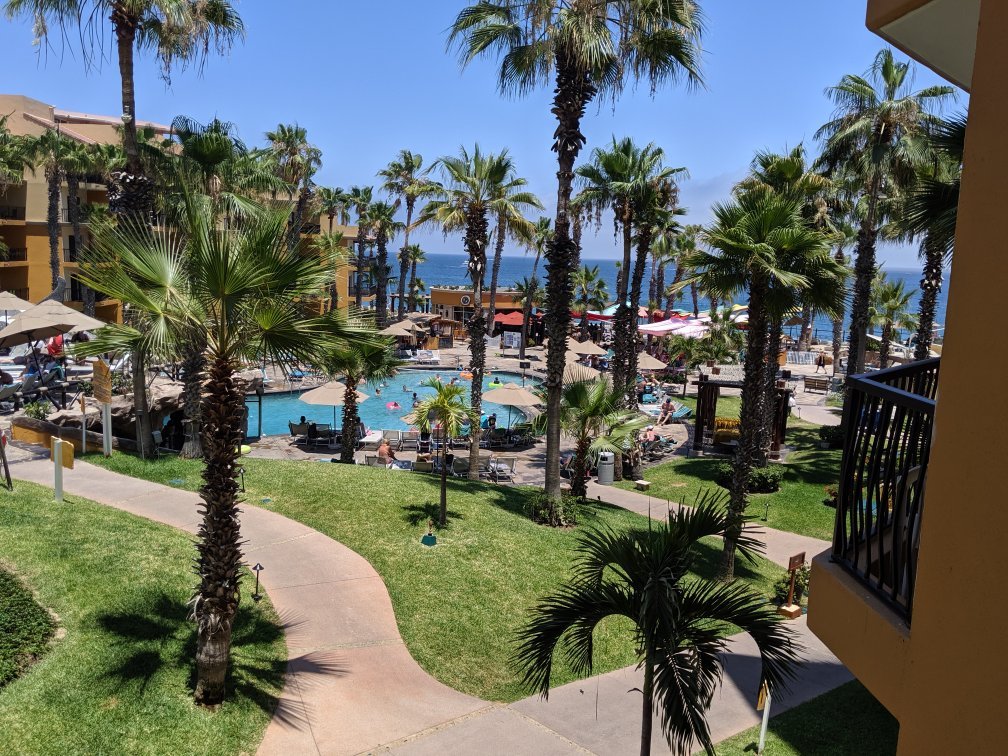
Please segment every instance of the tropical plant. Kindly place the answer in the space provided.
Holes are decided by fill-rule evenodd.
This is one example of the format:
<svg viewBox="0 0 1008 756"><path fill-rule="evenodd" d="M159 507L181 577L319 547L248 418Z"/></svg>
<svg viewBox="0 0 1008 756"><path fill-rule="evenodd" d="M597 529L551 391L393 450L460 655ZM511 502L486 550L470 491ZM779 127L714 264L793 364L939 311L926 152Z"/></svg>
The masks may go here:
<svg viewBox="0 0 1008 756"><path fill-rule="evenodd" d="M746 339L745 333L732 318L731 309L727 307L722 310L711 310L710 315L710 320L707 324L707 332L703 338L691 339L693 346L691 353L694 367L702 362L713 361L717 364L736 360L745 345Z"/></svg>
<svg viewBox="0 0 1008 756"><path fill-rule="evenodd" d="M447 526L447 478L448 466L447 462L448 446L447 440L460 434L464 425L474 429L480 425L480 414L470 408L466 400L464 386L457 384L445 384L436 378L423 381L420 385L434 389L435 394L421 400L414 410L414 416L421 431L428 433L432 431L432 423L436 423L444 435L444 441L441 445L440 478L440 496L438 526L442 528Z"/></svg>
<svg viewBox="0 0 1008 756"><path fill-rule="evenodd" d="M837 108L833 118L818 130L816 137L825 141L819 164L830 171L840 170L858 179L860 184L860 225L854 259L855 272L847 369L849 376L863 371L872 281L876 266L876 240L886 214L886 201L892 202L913 185L923 153L921 136L935 127L936 119L933 113L952 97L954 90L948 86L932 86L913 92L913 71L910 63L897 61L891 49L885 48L878 53L870 70L863 76L848 74L826 92Z"/></svg>
<svg viewBox="0 0 1008 756"><path fill-rule="evenodd" d="M687 261L706 290L729 299L745 289L750 293L740 417L741 426L728 514L728 523L721 568L722 578L733 579L736 540L742 529L748 500L747 486L750 470L761 463L767 380L766 359L774 302L771 298L773 290L805 288L810 282L803 274L791 269L801 261L800 271L811 267L811 261L831 260L825 235L808 227L802 217L800 201L776 194L746 193L714 208L715 223L704 230L703 240L712 251L696 251Z"/></svg>
<svg viewBox="0 0 1008 756"><path fill-rule="evenodd" d="M417 293L423 290L422 281L418 288L417 268L418 264L425 262L426 258L425 254L419 244L410 244L406 251L407 258L410 266L409 277L409 311L412 312L416 311L417 301Z"/></svg>
<svg viewBox="0 0 1008 756"><path fill-rule="evenodd" d="M9 18L31 19L36 39L47 39L51 28L65 38L75 38L80 41L85 61L101 60L106 54L108 23L114 41L121 81L122 131L126 169L113 174L114 183L109 187L109 205L112 212L143 216L153 208L154 200L153 183L146 177L142 163L135 102L134 59L136 51L153 50L167 81L174 66L193 64L201 68L211 48L222 54L245 33L243 22L229 0L198 2L194 0L6 0L4 7Z"/></svg>
<svg viewBox="0 0 1008 756"><path fill-rule="evenodd" d="M513 284L515 302L522 307L523 317L519 358L520 360L524 359L522 355L524 346L528 336L528 327L531 314L533 308L542 308L545 300L545 293L537 278L533 276L532 278L525 277L520 281Z"/></svg>
<svg viewBox="0 0 1008 756"><path fill-rule="evenodd" d="M342 189L322 186L315 191L315 200L320 212L328 218L328 233L333 233L335 219L339 217L341 226L349 223L349 198Z"/></svg>
<svg viewBox="0 0 1008 756"><path fill-rule="evenodd" d="M550 340L546 374L548 426L545 461L545 490L550 497L560 498L560 400L566 356L566 337L570 321L571 292L567 280L578 256L577 244L571 235L571 200L575 164L586 140L580 129L585 110L598 94L616 99L628 81L646 79L654 90L660 83L685 78L690 85L700 84L699 44L702 28L700 13L695 0L673 0L658 3L647 0L631 0L618 4L572 3L567 0L487 0L462 8L452 25L448 42L459 50L463 67L486 54L499 60L498 87L504 93L525 95L542 86L554 86L552 109L557 121L552 148L557 157L557 201L553 237L547 250L546 329Z"/></svg>
<svg viewBox="0 0 1008 756"><path fill-rule="evenodd" d="M373 188L369 186L352 186L347 196L357 215L358 222L357 235L357 254L355 262L356 285L355 290L355 303L357 310L361 309L364 285L365 251L370 233L367 221L369 207L373 199Z"/></svg>
<svg viewBox="0 0 1008 756"><path fill-rule="evenodd" d="M299 301L323 295L331 278L331 264L317 255L291 255L287 243L287 211L268 211L232 229L219 227L203 210L203 204L190 197L183 231L156 231L135 219L97 228L82 275L92 287L147 314L142 330L126 324L111 324L99 330L93 340L82 346L91 353L120 350L124 347L155 355L173 351L173 340L198 325L206 335L208 369L202 409L202 441L204 453L201 522L198 529L196 571L200 581L190 605L197 624L195 701L208 707L220 704L225 696L231 645L231 628L238 607L243 559L239 512L238 458L243 434L244 394L235 377L243 363L319 364L338 348L370 338L348 325L334 312L306 317Z"/></svg>
<svg viewBox="0 0 1008 756"><path fill-rule="evenodd" d="M583 341L588 338L588 315L591 310L603 310L608 302L608 293L605 280L601 277L598 266L589 267L585 265L572 274L572 283L574 294L574 309L581 317L579 338Z"/></svg>
<svg viewBox="0 0 1008 756"><path fill-rule="evenodd" d="M312 246L328 260L332 261L334 266L332 279L329 285L329 309L335 309L339 306L336 282L339 277L340 271L346 268L348 260L348 251L342 232L335 231L333 232L321 232L312 239Z"/></svg>
<svg viewBox="0 0 1008 756"><path fill-rule="evenodd" d="M729 628L739 628L755 641L762 665L761 679L774 695L793 678L802 649L764 597L745 585L695 578L689 574L699 563L702 538L725 535L731 526L719 496L704 493L693 506L671 511L666 521L641 530L617 531L605 527L590 529L580 535L571 578L554 593L539 601L530 620L519 630L516 657L527 687L548 697L555 654L560 649L578 677L589 677L593 668L593 631L606 617L627 617L634 625L633 645L643 672L640 753L645 756L651 752L652 718L657 713L663 733L674 754L690 754L696 742L709 753L715 752L705 717L722 676ZM749 558L761 545L744 534L738 548Z"/></svg>
<svg viewBox="0 0 1008 756"><path fill-rule="evenodd" d="M563 431L574 440L574 457L572 465L571 494L582 498L586 497L586 484L592 461L603 451L619 455L633 442L634 435L648 423L648 419L638 413L622 409L622 387L615 387L605 375L591 379L574 371L564 385L560 415ZM546 429L546 420L543 412L532 421L533 430L541 435Z"/></svg>
<svg viewBox="0 0 1008 756"><path fill-rule="evenodd" d="M433 186L428 178L431 167L423 168L423 156L404 149L399 152L398 156L376 175L383 180L382 190L395 198L395 209L404 203L406 207L406 216L403 245L399 253L399 276L397 318L402 319L406 308L405 291L407 270L410 264L409 251L411 246L409 240L417 200L430 192Z"/></svg>
<svg viewBox="0 0 1008 756"><path fill-rule="evenodd" d="M541 217L536 222L530 236L526 241L526 248L535 252L531 274L528 279L524 279L526 292L531 291L539 292L538 300L526 296L522 299L523 311L523 321L519 351L519 360L524 360L528 336L528 326L531 313L533 307L542 307L545 302L545 290L540 286L537 271L541 256L549 246L552 235L552 224L549 218Z"/></svg>
<svg viewBox="0 0 1008 756"><path fill-rule="evenodd" d="M384 202L372 202L367 209L367 226L374 235L377 251L375 265L376 297L375 302L376 324L379 329L384 328L388 317L388 285L390 268L388 264L388 245L398 232L404 229L404 224L395 220L396 208L391 204Z"/></svg>
<svg viewBox="0 0 1008 756"><path fill-rule="evenodd" d="M92 165L92 151L86 144L73 140L66 140L66 148L61 157L67 189L67 220L70 224L75 250L79 253L85 244L82 230L82 207L80 199L80 181L90 172ZM95 313L95 299L94 290L82 284L82 310L85 314L93 317Z"/></svg>
<svg viewBox="0 0 1008 756"><path fill-rule="evenodd" d="M349 344L333 352L325 361L324 368L330 376L343 375L345 390L342 415L342 437L340 461L346 463L353 463L356 446L359 421L357 393L360 382L372 385L376 385L393 376L404 363L395 357L392 346L388 341L383 340L372 343Z"/></svg>
<svg viewBox="0 0 1008 756"><path fill-rule="evenodd" d="M51 286L54 291L61 276L62 264L60 256L61 220L60 201L63 181L65 177L65 168L64 157L77 152L69 138L62 136L56 129L46 129L37 136L22 137L23 150L31 171L42 169L46 180L47 192L47 229L49 239Z"/></svg>
<svg viewBox="0 0 1008 756"><path fill-rule="evenodd" d="M24 140L20 137L12 135L7 124L9 115L1 115L0 120L0 194L4 194L9 186L22 183L24 179L24 171L30 167L30 163L26 154Z"/></svg>
<svg viewBox="0 0 1008 756"><path fill-rule="evenodd" d="M910 307L914 292L905 290L905 285L902 280L890 281L884 273L880 273L873 285L872 301L869 313L869 326L880 328L879 366L883 368L887 367L891 343L901 330L912 330L917 328L917 317Z"/></svg>
<svg viewBox="0 0 1008 756"><path fill-rule="evenodd" d="M269 144L265 153L271 160L277 175L286 185L288 196L293 205L288 225L288 248L293 253L299 245L306 212L312 200L314 192L313 178L321 163L321 150L308 142L307 129L296 124L281 124L276 129L265 133Z"/></svg>

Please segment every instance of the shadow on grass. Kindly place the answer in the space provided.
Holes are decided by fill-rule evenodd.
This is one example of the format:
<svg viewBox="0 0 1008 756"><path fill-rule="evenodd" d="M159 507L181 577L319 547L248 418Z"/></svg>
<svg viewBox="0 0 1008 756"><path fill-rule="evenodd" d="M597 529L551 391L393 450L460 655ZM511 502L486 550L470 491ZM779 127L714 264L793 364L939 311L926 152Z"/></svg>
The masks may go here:
<svg viewBox="0 0 1008 756"><path fill-rule="evenodd" d="M426 524L428 520L433 521L436 528L440 515L440 507L439 503L431 502L426 502L422 504L411 504L402 506L404 520L412 526L416 526L420 524ZM452 510L449 503L446 513L446 521L448 526L455 520L464 519L464 516L459 512Z"/></svg>

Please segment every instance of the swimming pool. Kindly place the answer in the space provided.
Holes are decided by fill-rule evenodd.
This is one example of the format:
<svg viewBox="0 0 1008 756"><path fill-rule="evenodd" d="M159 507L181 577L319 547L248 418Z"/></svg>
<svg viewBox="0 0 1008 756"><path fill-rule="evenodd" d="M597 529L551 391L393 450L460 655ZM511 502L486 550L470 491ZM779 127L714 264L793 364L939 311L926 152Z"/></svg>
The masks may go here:
<svg viewBox="0 0 1008 756"><path fill-rule="evenodd" d="M419 383L439 375L444 382L460 375L458 370L427 371L423 370L403 370L385 382L389 385L380 387L380 395L376 395L373 386L362 386L360 391L370 397L358 405L359 416L369 429L391 429L406 430L411 426L402 418L411 411L414 391L422 399L432 394L434 390ZM309 422L334 424L333 407L307 404L299 399L301 392L268 394L263 397L263 435L289 434L288 421L297 422L303 414ZM499 372L483 377L484 392L506 383L521 383L521 375ZM251 435L258 433L258 398L252 396L245 398L249 413L248 428ZM497 413L499 427L506 427L508 422L508 408L484 400L482 406L484 414ZM342 426L342 407L336 407L336 427ZM515 407L511 412L512 424L522 418L520 411ZM539 382L527 377L526 386L533 387ZM471 383L459 377L457 381L468 387ZM400 405L398 409L386 406L394 401Z"/></svg>

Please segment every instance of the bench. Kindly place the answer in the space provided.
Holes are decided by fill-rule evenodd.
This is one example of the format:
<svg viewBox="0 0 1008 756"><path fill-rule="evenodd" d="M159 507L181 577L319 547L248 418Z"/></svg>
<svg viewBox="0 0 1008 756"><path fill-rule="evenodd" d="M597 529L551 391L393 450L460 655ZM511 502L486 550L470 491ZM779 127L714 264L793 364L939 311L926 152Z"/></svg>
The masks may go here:
<svg viewBox="0 0 1008 756"><path fill-rule="evenodd" d="M821 391L825 393L829 393L830 383L830 379L827 377L807 376L803 376L804 390L805 392L814 391Z"/></svg>
<svg viewBox="0 0 1008 756"><path fill-rule="evenodd" d="M645 491L649 490L651 483L646 480L635 480L634 482L636 490Z"/></svg>

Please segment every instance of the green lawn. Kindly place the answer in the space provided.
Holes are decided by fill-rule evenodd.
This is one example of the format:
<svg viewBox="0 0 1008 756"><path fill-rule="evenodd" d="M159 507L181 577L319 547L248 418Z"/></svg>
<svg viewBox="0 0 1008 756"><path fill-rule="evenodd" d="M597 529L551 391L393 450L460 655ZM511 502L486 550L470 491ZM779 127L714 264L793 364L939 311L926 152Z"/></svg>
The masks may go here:
<svg viewBox="0 0 1008 756"><path fill-rule="evenodd" d="M793 450L787 457L781 488L777 493L750 495L749 513L769 527L827 540L832 540L835 510L823 504L826 486L838 484L841 451L818 449L817 425L798 420L790 420L787 441ZM644 469L644 478L652 483L650 494L654 497L680 503L691 503L700 491L707 489L722 490L715 481L715 468L727 458L711 457L688 458L676 456L670 461ZM737 415L738 399L733 396L719 400L718 415L731 416L732 406ZM633 481L622 481L615 484L630 491L634 488ZM768 522L762 522L767 502L769 506Z"/></svg>
<svg viewBox="0 0 1008 756"><path fill-rule="evenodd" d="M55 629L54 623L48 612L34 600L31 592L17 576L6 570L0 568L0 688L26 671L31 664L44 654Z"/></svg>
<svg viewBox="0 0 1008 756"><path fill-rule="evenodd" d="M764 753L768 756L804 756L808 754L819 756L879 756L895 754L898 734L898 723L892 716L860 683L853 681L770 719ZM759 735L758 725L718 744L717 752L723 756L742 756L748 753L755 753Z"/></svg>
<svg viewBox="0 0 1008 756"><path fill-rule="evenodd" d="M195 553L189 537L173 529L73 496L58 506L47 489L19 481L13 493L0 489L0 552L6 565L34 590L39 601L58 615L57 639L47 653L22 676L0 690L0 750L9 754L168 754L234 754L254 752L275 706L287 660L283 634L269 600L254 605L246 591L235 629L230 699L215 713L195 707L191 698L195 634L186 605L195 582L191 564Z"/></svg>
<svg viewBox="0 0 1008 756"><path fill-rule="evenodd" d="M511 701L528 695L509 660L515 631L537 599L553 590L568 575L577 530L539 527L523 514L524 490L457 480L449 481L449 524L432 550L418 543L438 500L438 480L431 476L347 465L250 459L246 463L247 502L274 510L317 529L364 555L382 576L390 592L402 636L415 659L434 676L454 688L486 699ZM146 462L118 453L106 461L98 455L88 459L124 473L194 490L199 486L199 464L176 459ZM596 671L606 671L634 663L633 646L627 624L611 620L596 630ZM646 526L647 518L598 502L589 502L579 524L626 528ZM762 559L753 570L742 574L768 596L780 569ZM704 544L702 573L713 577L720 551L718 540ZM555 685L575 679L562 659L555 668Z"/></svg>

